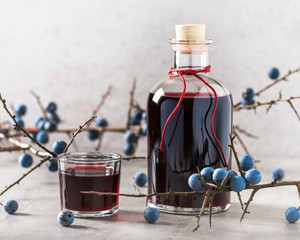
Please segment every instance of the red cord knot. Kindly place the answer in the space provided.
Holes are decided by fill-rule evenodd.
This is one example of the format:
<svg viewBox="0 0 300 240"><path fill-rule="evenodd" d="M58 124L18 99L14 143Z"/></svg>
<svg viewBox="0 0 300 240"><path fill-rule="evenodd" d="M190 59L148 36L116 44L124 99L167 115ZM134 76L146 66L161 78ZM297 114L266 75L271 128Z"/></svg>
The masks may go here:
<svg viewBox="0 0 300 240"><path fill-rule="evenodd" d="M183 83L183 90L181 94L180 98L176 106L172 112L169 116L165 124L161 138L160 149L161 151L163 148L163 144L166 131L168 125L171 119L180 107L186 91L186 81L183 75L193 75L199 79L201 81L213 92L215 99L215 103L211 118L210 127L213 135L221 151L224 165L228 168L228 165L222 146L217 137L214 131L213 127L213 123L216 110L218 102L218 97L216 92L214 88L208 83L199 75L196 74L201 73L206 73L210 72L211 66L209 65L202 69L193 70L191 69L181 70L179 69L171 68L168 74L170 78L175 77L180 77Z"/></svg>
<svg viewBox="0 0 300 240"><path fill-rule="evenodd" d="M204 69L199 69L195 70L191 69L182 70L174 68L171 68L168 74L170 78L171 77L177 77L181 75L195 75L199 73L206 73L210 72L211 66L209 65L203 68Z"/></svg>

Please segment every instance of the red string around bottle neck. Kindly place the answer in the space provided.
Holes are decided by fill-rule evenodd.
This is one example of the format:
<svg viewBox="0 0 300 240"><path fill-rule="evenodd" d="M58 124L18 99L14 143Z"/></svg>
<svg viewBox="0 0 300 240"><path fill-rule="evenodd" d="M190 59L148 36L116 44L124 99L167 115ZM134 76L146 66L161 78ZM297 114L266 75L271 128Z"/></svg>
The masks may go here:
<svg viewBox="0 0 300 240"><path fill-rule="evenodd" d="M172 68L170 69L169 74L168 72L169 77L180 77L183 83L183 90L181 94L180 98L176 106L172 112L169 116L165 124L162 134L160 146L160 150L164 149L163 148L163 144L166 131L168 125L171 119L177 111L179 108L185 95L186 89L186 81L183 75L193 75L196 77L206 85L213 92L215 99L215 103L211 118L210 127L213 135L221 151L225 166L228 167L228 166L222 146L217 137L213 129L213 123L217 106L218 102L218 97L216 92L214 88L208 83L199 75L196 74L201 73L206 73L210 72L210 70L211 66L209 65L202 69L194 70L191 69L183 70Z"/></svg>

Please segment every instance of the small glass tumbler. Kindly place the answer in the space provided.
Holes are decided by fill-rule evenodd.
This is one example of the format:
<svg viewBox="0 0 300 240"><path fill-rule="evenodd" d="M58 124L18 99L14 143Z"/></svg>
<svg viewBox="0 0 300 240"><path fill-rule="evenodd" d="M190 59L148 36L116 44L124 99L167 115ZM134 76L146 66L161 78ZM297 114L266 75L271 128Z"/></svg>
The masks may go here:
<svg viewBox="0 0 300 240"><path fill-rule="evenodd" d="M73 212L74 216L79 217L99 217L110 216L118 211L119 196L104 195L102 196L91 194L85 194L80 191L87 191L106 192L119 193L120 177L122 155L114 153L88 152L74 152L72 153L63 153L58 156L60 192L61 210L69 210Z"/></svg>

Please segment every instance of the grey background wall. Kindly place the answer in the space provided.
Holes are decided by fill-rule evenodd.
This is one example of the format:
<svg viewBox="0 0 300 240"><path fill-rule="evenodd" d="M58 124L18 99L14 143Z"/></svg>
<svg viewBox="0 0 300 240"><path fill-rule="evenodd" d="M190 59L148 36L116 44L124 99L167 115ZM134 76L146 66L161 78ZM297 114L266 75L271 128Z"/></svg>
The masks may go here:
<svg viewBox="0 0 300 240"><path fill-rule="evenodd" d="M223 82L232 93L235 102L241 99L241 92L248 86L258 89L269 83L267 73L270 67L276 66L284 73L300 65L300 2L296 0L255 0L249 1L243 0L211 1L195 0L150 1L138 0L104 0L100 1L92 0L81 1L77 0L16 0L8 1L0 0L0 91L8 101L15 104L23 102L30 106L28 114L25 119L27 125L32 125L35 119L40 113L34 99L28 91L34 89L41 97L43 101L54 100L58 102L60 115L65 119L65 125L76 126L86 119L109 84L114 85L114 91L100 114L109 119L111 125L122 125L127 110L128 94L133 77L138 78L137 91L137 99L145 107L147 93L156 82L166 76L171 63L171 50L167 40L174 35L174 24L187 23L207 23L207 36L214 40L210 53L212 69L211 75ZM256 155L299 156L300 123L286 102L274 107L267 115L264 108L258 109L256 115L251 111L245 111L235 114L234 121L254 134L261 136L259 140L245 139L250 151ZM300 74L289 77L289 83L282 83L256 100L265 101L276 97L281 89L283 96L300 96ZM121 151L122 145L122 136L110 134L104 142L104 148ZM87 142L86 136L80 136L80 144L88 148L93 144ZM119 144L112 146L111 141L116 138L121 139ZM145 151L145 140L140 143L140 151ZM0 121L7 117L1 108ZM295 100L295 105L300 111L300 101Z"/></svg>

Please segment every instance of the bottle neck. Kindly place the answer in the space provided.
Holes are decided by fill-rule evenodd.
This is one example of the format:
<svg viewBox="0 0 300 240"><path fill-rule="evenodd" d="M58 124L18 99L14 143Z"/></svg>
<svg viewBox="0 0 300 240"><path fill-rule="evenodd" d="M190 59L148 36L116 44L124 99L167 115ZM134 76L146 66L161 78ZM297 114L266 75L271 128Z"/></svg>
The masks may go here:
<svg viewBox="0 0 300 240"><path fill-rule="evenodd" d="M209 65L209 60L208 53L207 51L203 52L190 52L174 51L173 63L174 68L179 69L194 69L192 70L202 69Z"/></svg>

